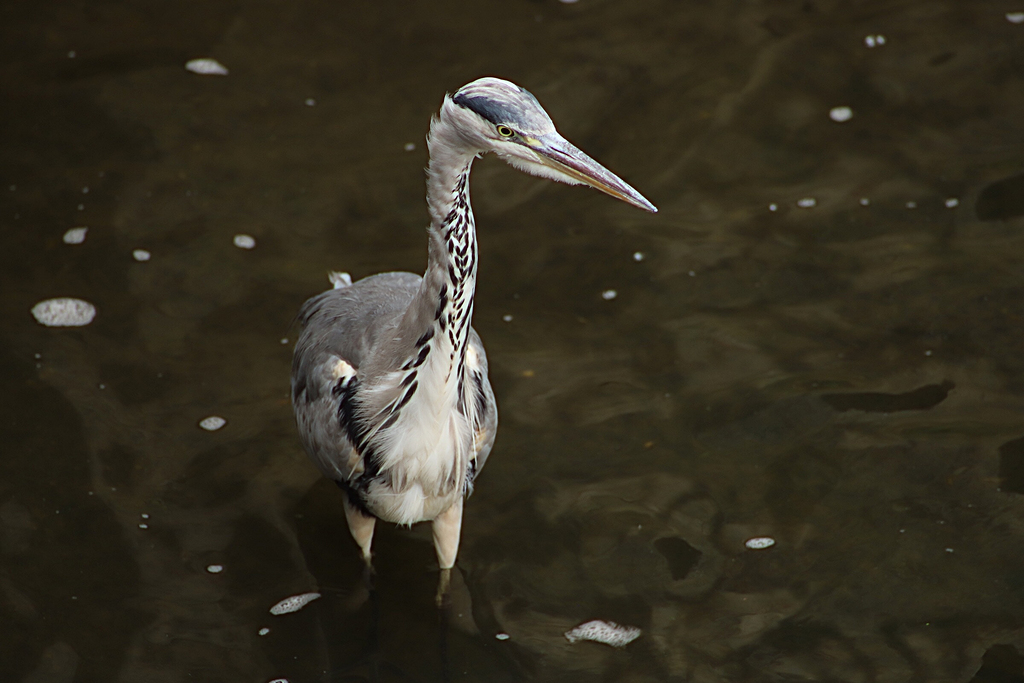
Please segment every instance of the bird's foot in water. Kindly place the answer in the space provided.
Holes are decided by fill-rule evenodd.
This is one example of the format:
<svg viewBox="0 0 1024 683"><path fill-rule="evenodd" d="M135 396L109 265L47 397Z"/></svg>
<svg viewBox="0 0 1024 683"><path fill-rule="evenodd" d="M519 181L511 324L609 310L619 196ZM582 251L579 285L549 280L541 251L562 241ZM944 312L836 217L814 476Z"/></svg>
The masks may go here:
<svg viewBox="0 0 1024 683"><path fill-rule="evenodd" d="M373 591L375 588L375 577L376 573L371 561L366 561L363 568L362 580L365 587L368 591Z"/></svg>
<svg viewBox="0 0 1024 683"><path fill-rule="evenodd" d="M354 585L344 602L349 610L354 611L362 607L372 596L375 592L375 571L371 564L367 562L364 565L361 577Z"/></svg>
<svg viewBox="0 0 1024 683"><path fill-rule="evenodd" d="M440 570L436 598L436 603L439 608L444 608L450 604L451 568L444 568Z"/></svg>

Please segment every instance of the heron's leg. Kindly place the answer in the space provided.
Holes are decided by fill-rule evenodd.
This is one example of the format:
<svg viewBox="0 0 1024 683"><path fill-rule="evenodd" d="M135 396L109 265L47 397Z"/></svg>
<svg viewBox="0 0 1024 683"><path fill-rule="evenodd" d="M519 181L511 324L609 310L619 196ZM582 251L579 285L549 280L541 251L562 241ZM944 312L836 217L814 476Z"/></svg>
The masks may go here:
<svg viewBox="0 0 1024 683"><path fill-rule="evenodd" d="M433 539L440 569L451 569L455 563L460 540L463 505L463 497L460 496L451 506L435 518L432 523Z"/></svg>
<svg viewBox="0 0 1024 683"><path fill-rule="evenodd" d="M449 640L451 602L448 596L448 579L452 569L441 569L443 581L439 583L438 592L436 598L437 602L439 622L438 627L438 647L441 672L441 680L445 683L450 683L451 679L450 671Z"/></svg>
<svg viewBox="0 0 1024 683"><path fill-rule="evenodd" d="M450 507L433 520L432 526L433 538L440 568L440 572L437 597L438 603L441 604L447 594L450 581L450 573L456 559L460 540L463 505L463 497L459 497Z"/></svg>
<svg viewBox="0 0 1024 683"><path fill-rule="evenodd" d="M372 571L371 556L371 547L376 518L366 514L350 502L347 496L343 499L347 522L352 536L361 549L362 555L367 567Z"/></svg>
<svg viewBox="0 0 1024 683"><path fill-rule="evenodd" d="M446 613L450 605L450 599L449 595L451 571L453 571L449 568L444 568L440 570L437 590L435 598L437 607Z"/></svg>

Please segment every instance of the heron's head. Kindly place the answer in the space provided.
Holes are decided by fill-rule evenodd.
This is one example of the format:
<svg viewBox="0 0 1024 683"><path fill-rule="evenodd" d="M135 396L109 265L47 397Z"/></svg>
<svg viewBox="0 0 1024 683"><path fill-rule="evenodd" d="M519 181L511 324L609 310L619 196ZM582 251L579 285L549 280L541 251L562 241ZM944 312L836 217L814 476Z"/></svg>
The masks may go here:
<svg viewBox="0 0 1024 683"><path fill-rule="evenodd" d="M454 126L465 141L483 152L493 152L514 167L533 175L571 184L586 184L637 207L653 212L658 210L637 191L573 145L557 132L548 114L530 92L511 82L497 78L487 77L473 81L445 99L441 116Z"/></svg>

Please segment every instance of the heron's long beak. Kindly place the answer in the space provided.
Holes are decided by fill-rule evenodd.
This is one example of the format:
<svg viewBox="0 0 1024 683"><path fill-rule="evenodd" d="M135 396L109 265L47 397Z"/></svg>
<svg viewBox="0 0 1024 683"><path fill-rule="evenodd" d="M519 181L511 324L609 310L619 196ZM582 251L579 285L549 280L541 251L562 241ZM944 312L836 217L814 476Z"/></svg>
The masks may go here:
<svg viewBox="0 0 1024 683"><path fill-rule="evenodd" d="M603 166L556 133L552 133L539 138L530 139L526 144L538 154L543 164L580 182L639 208L656 214L657 208L637 191Z"/></svg>

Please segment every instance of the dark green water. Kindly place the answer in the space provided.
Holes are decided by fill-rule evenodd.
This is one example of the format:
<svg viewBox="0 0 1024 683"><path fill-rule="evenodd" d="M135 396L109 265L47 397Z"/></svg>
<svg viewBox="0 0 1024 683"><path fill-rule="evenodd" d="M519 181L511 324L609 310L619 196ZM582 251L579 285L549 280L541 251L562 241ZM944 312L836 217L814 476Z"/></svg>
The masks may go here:
<svg viewBox="0 0 1024 683"><path fill-rule="evenodd" d="M0 679L29 683L227 681L772 681L1022 681L1024 658L1024 25L1007 19L1024 5L992 1L524 1L509 3L206 2L44 2L0 7ZM662 209L651 217L594 192L525 178L491 158L478 163L472 179L481 250L475 324L487 346L502 419L496 447L467 507L453 611L443 627L433 605L436 565L427 530L382 528L375 543L378 595L368 602L336 487L320 479L301 451L287 400L293 317L303 299L327 287L326 271L423 270L423 136L443 94L485 73L511 79L535 92L566 136L635 186ZM73 295L96 305L96 321L80 329L44 328L29 313L39 300ZM564 631L594 618L640 627L644 635L624 649L565 640ZM324 596L293 615L268 613L281 598L317 590ZM231 71L225 78L188 73L185 61L214 56ZM88 225L84 244L64 244L65 230ZM212 414L228 421L212 433L197 424ZM746 549L747 538L773 537L768 550ZM251 251L232 245L237 233L256 238ZM836 123L829 111L844 105L854 116Z"/></svg>

